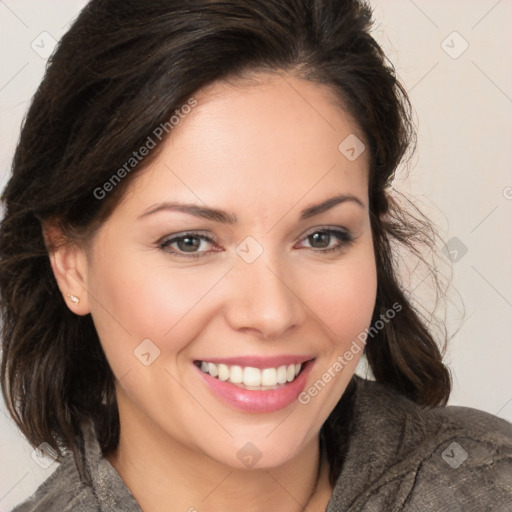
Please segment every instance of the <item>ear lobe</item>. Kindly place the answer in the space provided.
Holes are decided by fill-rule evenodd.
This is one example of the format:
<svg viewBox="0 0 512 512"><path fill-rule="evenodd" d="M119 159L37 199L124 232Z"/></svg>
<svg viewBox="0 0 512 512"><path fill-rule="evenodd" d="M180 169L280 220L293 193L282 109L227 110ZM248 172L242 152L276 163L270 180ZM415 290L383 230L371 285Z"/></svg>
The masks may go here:
<svg viewBox="0 0 512 512"><path fill-rule="evenodd" d="M48 227L43 229L44 237L47 248L52 269L59 288L68 307L71 311L78 315L85 315L90 313L89 301L87 289L87 257L84 249L66 239L63 235L61 230L55 227Z"/></svg>

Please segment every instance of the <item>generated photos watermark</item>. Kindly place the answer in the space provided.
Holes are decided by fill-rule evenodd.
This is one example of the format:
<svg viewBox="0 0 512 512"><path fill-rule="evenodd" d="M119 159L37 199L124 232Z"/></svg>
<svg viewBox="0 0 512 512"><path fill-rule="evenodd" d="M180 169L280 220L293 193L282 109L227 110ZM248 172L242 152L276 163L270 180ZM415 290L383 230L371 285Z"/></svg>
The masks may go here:
<svg viewBox="0 0 512 512"><path fill-rule="evenodd" d="M458 443L454 441L442 452L441 456L446 463L454 469L457 469L468 457L468 452Z"/></svg>
<svg viewBox="0 0 512 512"><path fill-rule="evenodd" d="M185 116L191 112L193 107L197 106L197 100L192 97L179 108L174 110L174 114L166 122L159 124L147 138L144 144L138 150L133 152L131 157L101 186L96 187L93 192L94 197L99 200L104 199L108 193L112 191L134 168L136 168L158 143L176 127Z"/></svg>
<svg viewBox="0 0 512 512"><path fill-rule="evenodd" d="M32 460L38 464L41 468L46 469L50 467L58 458L57 452L46 442L43 442L36 448L32 451L31 456Z"/></svg>
<svg viewBox="0 0 512 512"><path fill-rule="evenodd" d="M379 319L375 321L373 325L358 334L357 338L352 341L350 348L342 354L337 356L336 361L306 390L301 393L298 397L299 403L306 405L325 388L327 384L337 376L353 358L363 350L367 342L368 337L372 338L380 332L402 309L402 305L396 301L386 312L380 315Z"/></svg>

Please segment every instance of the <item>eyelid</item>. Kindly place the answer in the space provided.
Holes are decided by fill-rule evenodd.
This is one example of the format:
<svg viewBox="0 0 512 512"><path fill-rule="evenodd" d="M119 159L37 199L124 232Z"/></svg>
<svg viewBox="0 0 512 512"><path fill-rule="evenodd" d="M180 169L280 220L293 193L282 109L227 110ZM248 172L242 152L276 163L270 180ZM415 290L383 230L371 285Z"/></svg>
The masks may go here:
<svg viewBox="0 0 512 512"><path fill-rule="evenodd" d="M349 229L338 226L318 226L309 230L303 235L301 237L297 245L305 241L312 235L316 233L327 233L338 238L339 244L333 247L321 249L310 247L303 247L318 253L327 253L342 250L353 244L358 237L353 234Z"/></svg>
<svg viewBox="0 0 512 512"><path fill-rule="evenodd" d="M157 241L156 245L161 249L171 254L176 255L179 257L192 258L203 257L212 253L213 252L221 252L216 250L202 251L188 253L175 250L168 250L167 247L176 242L184 238L191 237L195 237L212 244L219 246L218 238L214 235L210 234L206 235L204 232L196 231L185 231L166 236Z"/></svg>
<svg viewBox="0 0 512 512"><path fill-rule="evenodd" d="M299 241L302 241L312 235L319 232L335 233L339 233L344 235L348 238L355 240L356 236L348 229L344 227L338 226L332 226L327 225L323 226L317 226L308 230L300 237Z"/></svg>
<svg viewBox="0 0 512 512"><path fill-rule="evenodd" d="M317 232L328 231L334 231L341 232L349 234L351 233L350 230L342 226L326 225L319 225L321 226L316 226L308 229L302 236L301 234L301 238L305 238L308 236Z"/></svg>
<svg viewBox="0 0 512 512"><path fill-rule="evenodd" d="M183 238L190 237L196 237L219 244L219 239L214 235L209 232L208 233L200 231L181 231L183 232L174 233L163 237L157 241L157 244L163 244L171 241L175 241Z"/></svg>
<svg viewBox="0 0 512 512"><path fill-rule="evenodd" d="M315 226L306 231L301 237L294 247L303 242L311 235L321 232L330 234L338 237L339 245L325 249L318 249L310 247L312 251L320 253L326 253L331 251L340 250L352 244L357 238L349 229L339 226ZM199 231L184 231L163 237L156 243L160 249L164 250L173 243L188 237L195 237L214 245L219 248L221 244L218 238L210 232L206 233ZM200 251L188 253L177 250L166 250L170 254L176 255L179 257L191 258L204 257L210 255L214 252L222 252L223 249L219 250L214 250Z"/></svg>

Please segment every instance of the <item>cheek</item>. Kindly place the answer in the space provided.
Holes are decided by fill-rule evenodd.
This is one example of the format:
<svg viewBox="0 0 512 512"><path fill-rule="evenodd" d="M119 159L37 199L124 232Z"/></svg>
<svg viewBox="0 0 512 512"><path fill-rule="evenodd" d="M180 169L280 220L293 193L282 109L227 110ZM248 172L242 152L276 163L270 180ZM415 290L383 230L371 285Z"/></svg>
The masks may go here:
<svg viewBox="0 0 512 512"><path fill-rule="evenodd" d="M93 319L104 349L115 374L122 373L135 362L133 352L146 338L152 341L161 353L168 352L176 353L185 348L190 340L199 334L203 326L213 313L205 309L204 305L209 301L202 301L210 292L223 273L218 269L190 269L181 271L171 270L163 264L148 264L148 258L131 256L124 258L118 258L113 265L110 258L105 257L92 275L90 283L91 306Z"/></svg>
<svg viewBox="0 0 512 512"><path fill-rule="evenodd" d="M311 308L327 327L327 335L338 342L349 343L354 339L370 324L376 298L377 282L375 263L373 255L373 249L370 244L365 250L352 254L350 258L322 271L315 279L316 284L309 293Z"/></svg>

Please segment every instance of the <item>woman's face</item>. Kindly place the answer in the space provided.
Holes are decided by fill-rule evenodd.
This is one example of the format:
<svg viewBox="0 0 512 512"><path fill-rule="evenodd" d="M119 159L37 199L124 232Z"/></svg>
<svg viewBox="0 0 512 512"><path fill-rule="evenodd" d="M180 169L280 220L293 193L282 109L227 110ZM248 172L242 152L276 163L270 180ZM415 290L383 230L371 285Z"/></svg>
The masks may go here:
<svg viewBox="0 0 512 512"><path fill-rule="evenodd" d="M133 182L121 203L93 240L84 277L85 298L115 377L122 424L149 431L235 468L247 463L245 456L259 458L258 467L274 467L291 459L314 438L341 396L363 352L352 350L353 359L343 357L359 334L369 325L376 296L376 273L368 207L368 152L353 144L355 134L362 138L356 124L335 104L326 87L290 77L262 76L259 85L230 85L218 82L194 96L198 103L174 128L159 157Z"/></svg>

